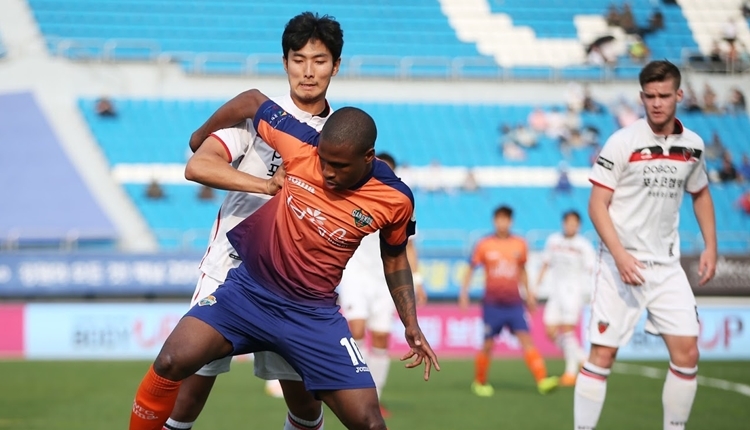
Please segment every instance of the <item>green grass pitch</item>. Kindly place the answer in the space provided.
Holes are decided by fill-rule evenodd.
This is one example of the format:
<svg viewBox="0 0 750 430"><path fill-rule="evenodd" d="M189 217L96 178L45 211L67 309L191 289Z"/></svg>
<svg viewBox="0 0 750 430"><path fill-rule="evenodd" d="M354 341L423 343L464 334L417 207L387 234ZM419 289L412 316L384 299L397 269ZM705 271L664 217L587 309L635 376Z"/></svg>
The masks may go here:
<svg viewBox="0 0 750 430"><path fill-rule="evenodd" d="M431 382L422 382L421 371L404 369L398 362L394 361L383 401L393 414L388 423L390 429L479 429L527 430L572 429L573 388L563 388L546 396L538 395L522 360L501 360L493 362L490 376L497 393L491 398L478 398L471 394L469 387L473 374L473 363L468 360L442 360L442 372L433 374ZM0 361L0 429L25 430L126 429L133 395L140 380L149 365L145 362ZM221 376L195 429L281 429L285 414L284 401L265 396L262 382L252 376L252 363L235 363L232 374ZM598 428L602 430L661 429L661 379L614 373L609 380L607 402ZM736 392L701 385L698 392L688 429L733 430L750 427L750 398ZM750 385L750 362L706 362L700 364L700 375ZM343 429L330 411L326 411L326 430ZM553 375L562 371L562 362L553 361L548 364ZM664 369L667 363L637 363Z"/></svg>

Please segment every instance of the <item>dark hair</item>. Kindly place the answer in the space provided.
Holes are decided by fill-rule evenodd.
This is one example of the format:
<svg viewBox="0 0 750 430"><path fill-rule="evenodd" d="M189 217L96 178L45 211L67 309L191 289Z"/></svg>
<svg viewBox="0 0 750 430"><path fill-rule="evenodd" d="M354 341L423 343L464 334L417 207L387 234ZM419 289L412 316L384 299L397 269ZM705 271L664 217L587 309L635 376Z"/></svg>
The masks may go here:
<svg viewBox="0 0 750 430"><path fill-rule="evenodd" d="M672 63L666 60L659 60L657 61L653 61L644 66L639 75L639 80L641 87L652 82L662 82L673 78L675 89L679 89L681 84L681 74L678 68Z"/></svg>
<svg viewBox="0 0 750 430"><path fill-rule="evenodd" d="M381 153L376 154L376 157L394 167L394 169L397 165L397 164L394 158L389 153L385 152L381 152Z"/></svg>
<svg viewBox="0 0 750 430"><path fill-rule="evenodd" d="M321 41L331 53L334 62L338 61L341 55L344 43L343 36L343 31L339 23L334 18L327 15L320 16L316 13L308 12L304 12L290 19L285 28L282 37L283 58L287 58L289 51L292 50L297 51L301 49L310 41Z"/></svg>
<svg viewBox="0 0 750 430"><path fill-rule="evenodd" d="M328 144L339 145L345 144L353 146L357 153L363 154L374 147L377 136L377 129L373 118L368 114L362 110L354 107L344 107L333 112L329 117L321 131L320 142L324 141Z"/></svg>
<svg viewBox="0 0 750 430"><path fill-rule="evenodd" d="M507 217L512 219L513 214L513 210L510 206L502 205L495 209L494 214L495 218L501 215L507 216Z"/></svg>
<svg viewBox="0 0 750 430"><path fill-rule="evenodd" d="M581 217L578 211L574 210L567 210L563 215L562 219L564 220L568 218L569 217L575 217L577 221L581 222Z"/></svg>

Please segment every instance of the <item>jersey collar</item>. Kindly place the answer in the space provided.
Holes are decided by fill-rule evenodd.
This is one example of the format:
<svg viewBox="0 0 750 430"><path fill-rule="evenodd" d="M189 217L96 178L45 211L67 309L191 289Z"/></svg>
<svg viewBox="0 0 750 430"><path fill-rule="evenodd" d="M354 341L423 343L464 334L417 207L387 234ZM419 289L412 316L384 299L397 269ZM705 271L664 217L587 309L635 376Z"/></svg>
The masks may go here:
<svg viewBox="0 0 750 430"><path fill-rule="evenodd" d="M294 102L289 93L280 98L282 98L285 105L289 107L284 109L286 110L299 120L306 123L314 118L318 118L325 119L331 114L332 110L326 98L325 107L322 112L313 115L300 109Z"/></svg>

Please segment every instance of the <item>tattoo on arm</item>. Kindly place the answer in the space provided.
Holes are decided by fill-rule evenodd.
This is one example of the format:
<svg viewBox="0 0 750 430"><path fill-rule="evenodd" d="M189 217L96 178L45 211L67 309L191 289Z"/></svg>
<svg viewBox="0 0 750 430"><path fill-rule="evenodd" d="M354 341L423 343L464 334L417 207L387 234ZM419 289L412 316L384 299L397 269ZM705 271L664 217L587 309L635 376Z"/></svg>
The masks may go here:
<svg viewBox="0 0 750 430"><path fill-rule="evenodd" d="M404 325L407 326L416 322L416 304L412 274L410 269L406 268L385 274L386 281L398 313Z"/></svg>

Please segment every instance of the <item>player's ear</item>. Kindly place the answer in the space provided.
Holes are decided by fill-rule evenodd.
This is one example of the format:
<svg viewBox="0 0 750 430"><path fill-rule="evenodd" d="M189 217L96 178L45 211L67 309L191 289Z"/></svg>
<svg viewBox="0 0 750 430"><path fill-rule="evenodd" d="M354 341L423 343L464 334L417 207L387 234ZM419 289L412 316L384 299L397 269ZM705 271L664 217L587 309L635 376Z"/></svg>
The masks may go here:
<svg viewBox="0 0 750 430"><path fill-rule="evenodd" d="M375 156L375 152L374 148L369 148L365 153L365 162L368 163L372 162L374 160Z"/></svg>
<svg viewBox="0 0 750 430"><path fill-rule="evenodd" d="M331 76L336 76L339 71L340 66L341 62L341 58L338 58L333 64L333 68Z"/></svg>
<svg viewBox="0 0 750 430"><path fill-rule="evenodd" d="M682 89L678 89L676 93L676 99L678 103L682 101L684 94L684 93Z"/></svg>

